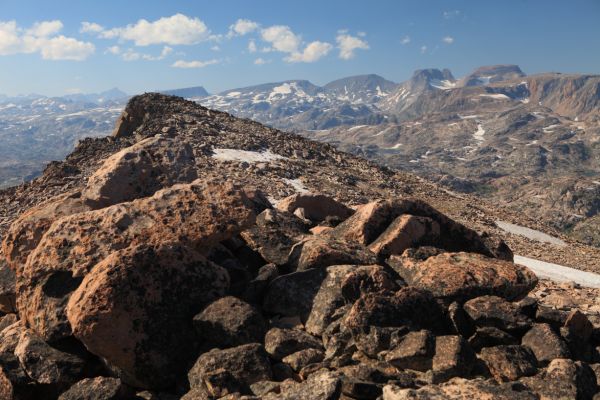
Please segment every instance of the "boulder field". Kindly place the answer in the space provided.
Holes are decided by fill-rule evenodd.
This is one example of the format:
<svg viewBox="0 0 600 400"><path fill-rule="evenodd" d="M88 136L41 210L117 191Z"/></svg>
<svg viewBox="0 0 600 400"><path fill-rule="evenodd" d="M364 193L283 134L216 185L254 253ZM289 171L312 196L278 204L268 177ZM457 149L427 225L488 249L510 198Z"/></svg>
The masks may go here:
<svg viewBox="0 0 600 400"><path fill-rule="evenodd" d="M362 204L345 204L325 194L298 193L272 205L269 193L261 193L242 181L205 179L194 170L194 154L188 145L158 136L140 141L106 159L82 190L60 195L23 213L13 224L2 242L4 259L0 260L0 398L8 400L61 399L164 399L207 400L217 399L362 400L441 399L594 399L598 390L596 372L600 372L600 330L579 310L564 311L547 308L529 295L539 282L533 272L512 262L512 252L500 238L469 229L422 201L409 198L373 198ZM131 122L129 114L115 132L124 136Z"/></svg>

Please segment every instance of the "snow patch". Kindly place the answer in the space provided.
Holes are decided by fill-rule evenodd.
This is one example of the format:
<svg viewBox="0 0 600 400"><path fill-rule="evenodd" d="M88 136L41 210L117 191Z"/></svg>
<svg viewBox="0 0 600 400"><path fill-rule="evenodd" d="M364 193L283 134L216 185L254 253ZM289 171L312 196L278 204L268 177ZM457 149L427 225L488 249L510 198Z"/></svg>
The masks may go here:
<svg viewBox="0 0 600 400"><path fill-rule="evenodd" d="M549 235L543 232L525 227L519 225L513 224L499 220L495 221L495 223L498 227L506 232L517 235L522 236L535 241L553 244L559 246L566 246L566 243L562 240Z"/></svg>
<svg viewBox="0 0 600 400"><path fill-rule="evenodd" d="M481 141L485 140L484 137L484 136L486 132L482 124L478 124L477 126L477 130L474 134L473 132L473 137L477 140Z"/></svg>
<svg viewBox="0 0 600 400"><path fill-rule="evenodd" d="M456 87L456 82L453 82L449 80L433 80L430 82L430 86L437 88L437 89L446 90L452 89Z"/></svg>
<svg viewBox="0 0 600 400"><path fill-rule="evenodd" d="M496 99L501 99L503 100L510 99L510 97L504 94L499 94L493 93L495 94L479 94L480 97L486 97Z"/></svg>
<svg viewBox="0 0 600 400"><path fill-rule="evenodd" d="M261 152L232 149L214 148L212 158L222 161L243 161L251 163L262 162L266 162L278 160L287 158L274 153L269 150L263 151Z"/></svg>
<svg viewBox="0 0 600 400"><path fill-rule="evenodd" d="M283 181L290 186L295 189L296 192L302 194L306 194L311 192L304 186L304 185L301 180L297 178L295 179L288 179L284 178Z"/></svg>
<svg viewBox="0 0 600 400"><path fill-rule="evenodd" d="M458 115L460 119L474 119L478 118L478 115L468 115L464 116Z"/></svg>
<svg viewBox="0 0 600 400"><path fill-rule="evenodd" d="M348 129L348 131L353 131L361 128L366 126L368 125L356 125L358 126L354 126Z"/></svg>
<svg viewBox="0 0 600 400"><path fill-rule="evenodd" d="M542 261L529 258L524 256L514 255L514 263L527 267L530 269L540 278L548 279L557 282L574 282L582 286L594 288L600 288L600 274L597 274Z"/></svg>

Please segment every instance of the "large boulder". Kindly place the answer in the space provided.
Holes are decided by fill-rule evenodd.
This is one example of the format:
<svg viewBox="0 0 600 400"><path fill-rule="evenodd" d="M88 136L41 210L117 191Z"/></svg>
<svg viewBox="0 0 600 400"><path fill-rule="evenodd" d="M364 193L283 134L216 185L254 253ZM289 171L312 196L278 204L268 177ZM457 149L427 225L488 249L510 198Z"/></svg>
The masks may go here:
<svg viewBox="0 0 600 400"><path fill-rule="evenodd" d="M550 325L546 324L536 324L522 337L522 345L531 349L539 363L544 364L558 358L570 358L571 354L567 345L561 337L557 333L553 331Z"/></svg>
<svg viewBox="0 0 600 400"><path fill-rule="evenodd" d="M519 299L527 295L535 286L538 280L534 273L525 267L519 266L511 262L487 257L480 254L459 252L461 253L444 253L430 257L422 262L414 262L406 257L392 257L389 262L408 284L431 291L435 296L450 301L458 300L465 301L475 297L486 295L495 295L511 300Z"/></svg>
<svg viewBox="0 0 600 400"><path fill-rule="evenodd" d="M16 310L16 302L15 283L16 279L15 272L9 268L7 263L2 259L2 255L0 250L0 312L7 313L14 313Z"/></svg>
<svg viewBox="0 0 600 400"><path fill-rule="evenodd" d="M134 397L134 392L132 388L122 383L120 379L108 377L97 377L84 379L71 386L68 390L64 392L59 396L58 400L126 400Z"/></svg>
<svg viewBox="0 0 600 400"><path fill-rule="evenodd" d="M598 387L594 371L585 363L568 359L555 359L549 363L547 368L535 376L522 378L521 380L529 389L534 391L539 394L541 399L566 399L591 400L598 391Z"/></svg>
<svg viewBox="0 0 600 400"><path fill-rule="evenodd" d="M320 222L324 220L328 217L336 217L343 220L352 215L353 210L341 203L327 196L320 194L315 194L304 193L300 194L295 194L280 201L277 205L277 209L291 213L294 213L297 209L302 208L304 217L315 222Z"/></svg>
<svg viewBox="0 0 600 400"><path fill-rule="evenodd" d="M322 345L321 341L304 331L297 329L287 329L273 328L268 331L265 337L265 348L271 357L277 360L281 360L286 357L301 350L312 349L322 350Z"/></svg>
<svg viewBox="0 0 600 400"><path fill-rule="evenodd" d="M85 202L96 209L152 195L158 190L179 183L187 183L197 179L197 175L193 150L190 145L184 141L158 136L141 140L133 145L118 152L106 159L101 167L90 177L86 186L82 192L82 197Z"/></svg>
<svg viewBox="0 0 600 400"><path fill-rule="evenodd" d="M440 225L429 217L415 216L409 214L405 214L394 219L390 225L380 234L378 238L369 245L369 249L378 255L385 256L401 254L407 249L412 247L417 244L435 243L440 241Z"/></svg>
<svg viewBox="0 0 600 400"><path fill-rule="evenodd" d="M342 241L323 235L320 235L310 238L299 243L292 248L289 256L288 263L297 270L305 270L313 268L322 268L333 265L341 265L345 264L354 265L363 265L374 264L378 261L376 255L362 245L354 243L350 241Z"/></svg>
<svg viewBox="0 0 600 400"><path fill-rule="evenodd" d="M37 248L32 252L22 273L17 275L17 306L20 316L29 326L46 340L57 340L70 335L71 330L64 312L69 297L92 267L115 251L143 243L150 245L181 242L203 253L218 242L229 238L250 225L255 219L255 205L243 191L229 184L205 183L196 180L193 184L177 185L157 192L154 196L97 210L71 215L55 221L43 237Z"/></svg>
<svg viewBox="0 0 600 400"><path fill-rule="evenodd" d="M484 361L492 376L499 382L514 381L524 376L530 376L536 374L537 370L536 365L536 360L534 354L526 347L515 345L504 345L500 346L483 348L480 353L480 358Z"/></svg>
<svg viewBox="0 0 600 400"><path fill-rule="evenodd" d="M281 393L270 393L264 396L262 400L336 400L340 399L342 383L341 378L339 373L323 369L312 374L303 382L297 382L290 380L283 382L280 388Z"/></svg>
<svg viewBox="0 0 600 400"><path fill-rule="evenodd" d="M386 354L385 360L399 369L407 369L421 371L426 371L432 368L432 361L435 351L435 337L427 330L408 332L401 340L397 346Z"/></svg>
<svg viewBox="0 0 600 400"><path fill-rule="evenodd" d="M169 386L194 354L196 336L191 320L206 304L224 295L229 285L229 276L223 268L212 263L196 252L178 244L173 245L165 244L157 246L143 245L133 246L113 253L93 268L70 298L66 310L66 314L74 335L93 353L105 359L112 365L121 370L124 381L138 387L157 388Z"/></svg>
<svg viewBox="0 0 600 400"><path fill-rule="evenodd" d="M482 296L467 301L463 306L465 311L472 321L478 326L489 326L497 328L510 333L523 333L531 327L532 323L531 319L525 315L520 313L520 309L517 304L509 302L497 296Z"/></svg>
<svg viewBox="0 0 600 400"><path fill-rule="evenodd" d="M430 235L425 234L413 243L414 247L422 245L430 245L454 252L466 251L479 253L491 257L512 260L513 255L509 248L503 242L497 243L488 236L480 235L476 232L449 218L421 200L405 199L398 199L394 200L380 200L366 204L358 208L355 213L327 234L338 239L369 245L390 237L390 232L385 233L388 228L395 232L399 231L390 227L398 217L405 215L430 218L427 223L431 224ZM396 224L398 229L403 225L400 219ZM439 235L433 234L439 225ZM382 240L377 239L383 234Z"/></svg>

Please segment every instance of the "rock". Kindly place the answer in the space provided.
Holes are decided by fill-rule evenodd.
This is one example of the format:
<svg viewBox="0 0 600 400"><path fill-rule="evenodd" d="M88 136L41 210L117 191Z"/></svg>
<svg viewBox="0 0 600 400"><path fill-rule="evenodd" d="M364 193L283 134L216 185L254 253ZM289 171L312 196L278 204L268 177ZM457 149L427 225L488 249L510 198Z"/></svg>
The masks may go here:
<svg viewBox="0 0 600 400"><path fill-rule="evenodd" d="M553 328L557 330L564 326L568 316L568 312L562 310L558 310L548 307L539 305L537 309L535 318L537 322L550 324Z"/></svg>
<svg viewBox="0 0 600 400"><path fill-rule="evenodd" d="M477 326L492 326L508 332L523 332L529 329L532 325L532 321L524 315L519 313L519 309L516 305L496 296L481 296L468 301L464 305L464 310Z"/></svg>
<svg viewBox="0 0 600 400"><path fill-rule="evenodd" d="M370 326L391 327L408 327L415 330L420 329L428 329L438 333L446 331L447 322L440 306L429 292L411 287L403 287L391 296L368 293L356 301L344 319L344 325L354 332L367 332Z"/></svg>
<svg viewBox="0 0 600 400"><path fill-rule="evenodd" d="M312 302L312 307L306 321L306 331L313 335L321 336L327 327L333 320L333 316L337 309L344 305L345 301L342 295L342 282L346 277L350 273L357 268L356 266L348 265L326 267L326 275L321 284Z"/></svg>
<svg viewBox="0 0 600 400"><path fill-rule="evenodd" d="M473 335L468 339L469 343L474 350L478 352L485 347L492 347L500 345L514 345L519 344L518 339L511 335L495 327L487 326L482 327L478 327Z"/></svg>
<svg viewBox="0 0 600 400"><path fill-rule="evenodd" d="M68 353L63 352L51 347L29 330L25 330L20 333L19 341L14 351L15 356L19 359L20 364L30 378L41 385L46 385L54 387L58 389L65 389L82 377L84 372L85 362L82 358Z"/></svg>
<svg viewBox="0 0 600 400"><path fill-rule="evenodd" d="M475 329L472 323L465 312L461 304L457 302L452 302L448 307L447 313L453 328L454 332L459 334L464 337L468 338L473 334Z"/></svg>
<svg viewBox="0 0 600 400"><path fill-rule="evenodd" d="M250 388L253 394L257 396L263 396L269 393L280 393L280 383L272 381L264 380L266 381L261 381L251 384Z"/></svg>
<svg viewBox="0 0 600 400"><path fill-rule="evenodd" d="M342 389L341 387L342 394L347 396L352 399L367 400L374 399L378 397L382 394L382 385L369 382L359 381L345 377L342 377Z"/></svg>
<svg viewBox="0 0 600 400"><path fill-rule="evenodd" d="M395 347L401 342L403 335L407 333L407 328L386 327L370 326L368 332L356 332L353 337L357 348L371 358L377 358L380 353Z"/></svg>
<svg viewBox="0 0 600 400"><path fill-rule="evenodd" d="M266 209L257 216L256 224L249 229L241 233L242 237L251 248L259 253L267 262L279 265L285 265L288 260L289 254L293 246L304 238L308 233L306 224L294 215L272 209Z"/></svg>
<svg viewBox="0 0 600 400"><path fill-rule="evenodd" d="M277 209L287 212L292 213L299 208L303 208L305 218L315 222L319 222L324 221L327 217L332 216L337 217L343 220L349 217L354 212L350 208L328 196L320 194L295 194L280 201L277 205Z"/></svg>
<svg viewBox="0 0 600 400"><path fill-rule="evenodd" d="M264 297L263 306L263 310L268 313L284 315L285 316L298 316L305 322L311 312L313 301L321 286L322 282L326 275L326 269L311 269L304 271L300 271L280 276L272 280L268 286Z"/></svg>
<svg viewBox="0 0 600 400"><path fill-rule="evenodd" d="M439 224L430 218L406 214L398 217L369 245L369 249L377 255L382 256L398 255L403 253L407 249L417 244L422 245L429 243L435 243L439 242L440 228Z"/></svg>
<svg viewBox="0 0 600 400"><path fill-rule="evenodd" d="M310 364L316 363L320 363L324 358L324 353L320 350L313 348L308 348L291 354L283 358L282 361L287 364L295 371L299 371L303 368Z"/></svg>
<svg viewBox="0 0 600 400"><path fill-rule="evenodd" d="M15 354L15 350L23 333L28 332L21 321L17 321L0 332L0 394L7 396L2 398L18 400L22 399L33 400L49 394L55 396L56 388L51 388L49 393L39 393L34 383L21 365L20 361Z"/></svg>
<svg viewBox="0 0 600 400"><path fill-rule="evenodd" d="M572 399L591 400L597 392L598 388L593 370L587 364L566 359L555 359L550 362L547 368L537 375L533 377L523 378L521 380L527 387L539 394L542 399Z"/></svg>
<svg viewBox="0 0 600 400"><path fill-rule="evenodd" d="M183 141L159 136L144 139L108 157L104 162L88 180L86 187L82 190L82 198L85 203L96 209L153 195L156 191L173 185L177 183L189 183L198 178L196 170L194 153L191 146Z"/></svg>
<svg viewBox="0 0 600 400"><path fill-rule="evenodd" d="M399 369L407 369L421 371L426 371L432 368L432 359L434 355L435 347L435 338L427 329L415 332L409 332L404 336L396 347L386 354L385 360Z"/></svg>
<svg viewBox="0 0 600 400"><path fill-rule="evenodd" d="M434 379L434 383L445 381L454 377L465 377L470 375L474 362L476 358L475 354L468 343L463 337L455 335L447 335L445 336L438 336L435 341L435 354L433 358L432 369Z"/></svg>
<svg viewBox="0 0 600 400"><path fill-rule="evenodd" d="M0 317L0 332L1 332L7 327L17 322L18 318L16 314L12 313L6 315L2 317Z"/></svg>
<svg viewBox="0 0 600 400"><path fill-rule="evenodd" d="M399 289L399 285L385 268L379 265L370 265L368 266L361 266L357 267L346 276L341 284L341 291L344 298L347 302L352 303L360 298L362 294L371 293L377 293L389 291L395 291Z"/></svg>
<svg viewBox="0 0 600 400"><path fill-rule="evenodd" d="M199 356L188 376L191 388L206 388L213 397L221 397L227 394L239 391L243 393L251 393L250 385L257 382L272 379L272 373L268 356L263 346L257 343L253 343L222 350L214 349Z"/></svg>
<svg viewBox="0 0 600 400"><path fill-rule="evenodd" d="M71 332L64 310L69 297L92 267L115 251L142 243L150 244L182 242L199 251L204 251L220 241L227 239L251 224L254 219L254 205L244 192L231 185L196 182L191 184L174 186L157 192L154 196L97 210L64 217L54 222L36 249L31 254L22 274L17 274L17 305L20 315L32 329L46 340L54 341L69 336Z"/></svg>
<svg viewBox="0 0 600 400"><path fill-rule="evenodd" d="M208 348L217 347L222 348L233 347L244 344L262 342L267 329L267 325L260 312L250 305L234 297L228 296L215 301L209 305L199 314L194 317L193 322L195 328L204 346Z"/></svg>
<svg viewBox="0 0 600 400"><path fill-rule="evenodd" d="M537 372L535 356L528 348L516 345L503 345L494 347L486 347L481 350L480 357L485 363L493 377L499 382L514 381L524 376L529 376L533 375Z"/></svg>
<svg viewBox="0 0 600 400"><path fill-rule="evenodd" d="M274 264L267 264L259 269L257 276L248 283L241 297L243 299L253 304L262 304L263 298L266 290L268 286L273 280L279 276L279 272L277 266Z"/></svg>
<svg viewBox="0 0 600 400"><path fill-rule="evenodd" d="M38 245L42 237L54 221L62 217L82 212L89 211L91 208L82 201L80 192L75 191L57 196L39 205L28 210L12 223L2 242L2 252L5 256L9 267L14 271L21 271L24 267L28 256Z"/></svg>
<svg viewBox="0 0 600 400"><path fill-rule="evenodd" d="M287 381L281 384L281 393L278 394L270 393L263 397L263 400L338 400L341 393L341 380L339 374L326 370L321 370L310 375L305 382L299 383L292 381Z"/></svg>
<svg viewBox="0 0 600 400"><path fill-rule="evenodd" d="M544 364L558 358L570 358L570 353L568 347L558 334L556 334L548 324L534 324L532 328L523 336L521 344L531 349L539 363Z"/></svg>
<svg viewBox="0 0 600 400"><path fill-rule="evenodd" d="M15 276L15 272L11 269L8 266L2 258L1 252L0 255L0 312L7 313L13 313L16 311Z"/></svg>
<svg viewBox="0 0 600 400"><path fill-rule="evenodd" d="M124 400L132 398L134 394L132 389L126 385L123 384L120 379L107 377L99 377L95 378L89 378L81 380L59 396L58 400L80 400L84 399L89 400Z"/></svg>
<svg viewBox="0 0 600 400"><path fill-rule="evenodd" d="M539 397L519 384L511 383L507 383L499 385L493 382L479 378L472 380L468 380L461 378L454 378L448 382L438 385L428 385L418 389L405 389L392 384L386 385L383 389L383 400L428 400L432 399L441 400L462 400L483 399L506 400L538 400Z"/></svg>
<svg viewBox="0 0 600 400"><path fill-rule="evenodd" d="M574 308L568 315L564 324L564 327L568 329L569 334L576 337L581 340L585 342L589 340L592 335L593 331L593 325L585 315L578 310Z"/></svg>
<svg viewBox="0 0 600 400"><path fill-rule="evenodd" d="M432 243L422 243L451 251L457 252L462 251L479 253L491 257L500 258L506 260L512 260L513 254L506 245L502 246L484 237L445 216L427 204L419 200L403 199L395 200L380 200L360 206L354 214L335 228L328 235L343 240L368 245L372 244L390 225L394 220L402 215L411 215L417 217L427 217L439 225L440 233L437 240Z"/></svg>
<svg viewBox="0 0 600 400"><path fill-rule="evenodd" d="M159 388L169 386L194 353L195 334L191 320L206 304L223 295L228 288L229 278L224 269L208 261L201 255L183 246L165 244L160 246L140 245L127 248L113 253L93 268L70 298L66 312L74 334L91 352L104 358L111 364L121 369L124 381L138 387L149 388Z"/></svg>
<svg viewBox="0 0 600 400"><path fill-rule="evenodd" d="M307 333L301 330L295 329L288 329L272 328L267 333L264 340L266 352L273 358L277 360L281 360L289 355L305 349L313 349L322 350L322 344L318 339Z"/></svg>
<svg viewBox="0 0 600 400"><path fill-rule="evenodd" d="M296 245L291 251L288 262L294 268L299 271L315 268L322 268L334 265L364 265L375 264L377 260L376 256L362 245L351 242L345 242L336 240L322 235L318 235L310 238Z"/></svg>
<svg viewBox="0 0 600 400"><path fill-rule="evenodd" d="M424 262L414 263L405 263L402 258L392 257L389 262L405 281L410 285L431 291L436 296L448 301L465 301L475 297L486 295L495 295L511 300L516 300L522 298L537 285L537 277L528 269L510 262L486 257L475 253L444 253L428 258Z"/></svg>

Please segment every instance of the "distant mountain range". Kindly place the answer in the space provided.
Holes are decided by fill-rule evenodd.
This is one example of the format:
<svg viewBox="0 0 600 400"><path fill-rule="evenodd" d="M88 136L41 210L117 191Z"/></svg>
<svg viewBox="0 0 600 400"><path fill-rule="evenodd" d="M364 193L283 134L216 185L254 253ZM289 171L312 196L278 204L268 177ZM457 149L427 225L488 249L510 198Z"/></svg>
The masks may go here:
<svg viewBox="0 0 600 400"><path fill-rule="evenodd" d="M319 86L305 80L295 80L258 85L209 94L202 86L160 91L194 100L205 106L323 141L390 166L414 172L426 178L443 184L453 191L475 193L498 201L551 222L556 227L580 239L600 246L600 75L547 73L527 76L517 65L496 65L481 67L458 79L447 69L425 69L416 71L408 81L396 83L374 74L348 77ZM14 184L37 175L50 160L63 158L82 137L108 135L128 96L116 88L102 93L51 98L35 95L14 98L0 97L0 186Z"/></svg>

